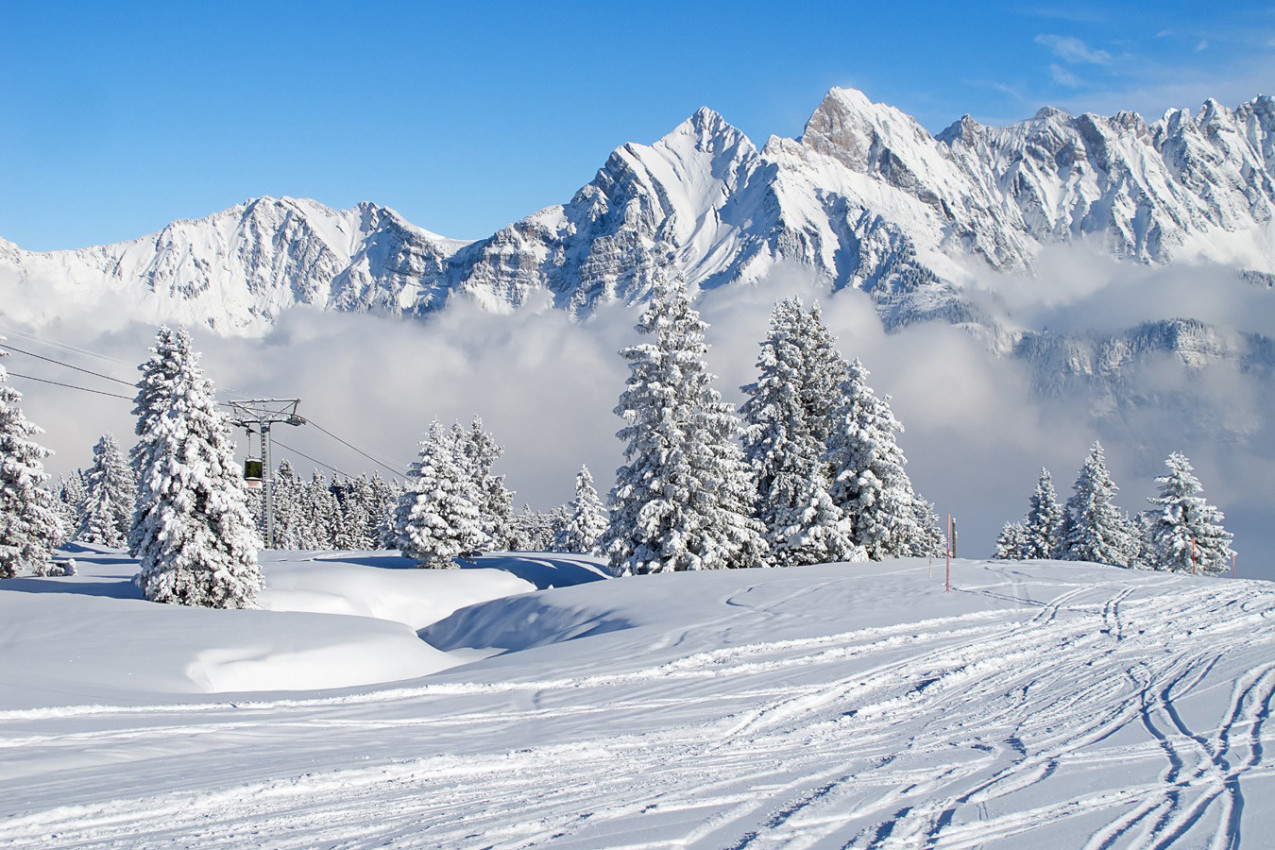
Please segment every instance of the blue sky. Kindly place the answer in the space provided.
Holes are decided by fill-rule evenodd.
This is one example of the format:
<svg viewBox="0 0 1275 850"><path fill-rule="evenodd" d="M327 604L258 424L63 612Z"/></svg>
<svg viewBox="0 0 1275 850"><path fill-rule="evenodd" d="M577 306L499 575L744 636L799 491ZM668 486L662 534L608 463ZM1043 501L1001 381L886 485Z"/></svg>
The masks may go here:
<svg viewBox="0 0 1275 850"><path fill-rule="evenodd" d="M829 87L852 86L914 115L934 133L965 113L992 124L1027 118L1044 104L1105 113L1128 107L1155 118L1170 106L1196 107L1210 95L1230 106L1275 89L1275 5L1248 2L1067 4L803 2L789 9L773 2L601 3L113 3L0 1L0 236L29 249L59 249L136 238L179 217L200 217L259 194L305 196L339 208L367 199L393 207L420 226L454 237L477 238L543 206L568 200L616 147L628 141L653 142L702 105L713 107L760 144L771 134L795 136Z"/></svg>

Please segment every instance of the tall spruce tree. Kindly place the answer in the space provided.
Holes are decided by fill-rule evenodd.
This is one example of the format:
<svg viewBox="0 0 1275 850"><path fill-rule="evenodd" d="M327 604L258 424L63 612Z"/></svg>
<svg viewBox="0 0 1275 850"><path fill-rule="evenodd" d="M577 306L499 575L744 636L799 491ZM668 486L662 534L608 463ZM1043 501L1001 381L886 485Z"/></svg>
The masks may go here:
<svg viewBox="0 0 1275 850"><path fill-rule="evenodd" d="M1058 503L1051 476L1047 469L1042 468L1036 488L1030 499L1024 530L1022 555L1022 559L1048 559L1053 557L1058 545L1058 532L1062 517L1062 510Z"/></svg>
<svg viewBox="0 0 1275 850"><path fill-rule="evenodd" d="M143 373L136 402L139 443L133 457L139 472L137 505L130 534L130 546L137 554L140 568L135 581L151 601L220 608L252 607L263 583L256 556L259 541L247 504L245 486L234 456L227 419L217 409L211 382L204 377L187 333L161 327L151 359L140 367Z"/></svg>
<svg viewBox="0 0 1275 850"><path fill-rule="evenodd" d="M740 449L735 442L741 426L731 407L722 402L706 365L705 324L691 305L684 281L659 276L653 285L649 303L637 324L638 331L655 339L621 351L631 372L615 412L626 421L618 436L624 443L626 464L617 470L617 481L611 492L611 520L603 544L614 568L625 573L635 573L761 566L766 548L760 525L752 516L756 492Z"/></svg>
<svg viewBox="0 0 1275 850"><path fill-rule="evenodd" d="M82 518L75 537L85 542L96 543L112 547L126 546L137 490L133 473L115 437L108 433L100 438L93 451L93 463L85 476L87 487Z"/></svg>
<svg viewBox="0 0 1275 850"><path fill-rule="evenodd" d="M423 568L452 568L454 557L470 558L491 544L490 538L484 529L480 506L482 496L464 459L455 430L448 430L435 419L421 445L419 457L408 472L408 488L398 502L394 516L398 547L404 556L418 561Z"/></svg>
<svg viewBox="0 0 1275 850"><path fill-rule="evenodd" d="M1073 494L1067 501L1058 533L1058 544L1054 557L1064 560L1085 561L1127 567L1137 555L1137 542L1132 534L1129 521L1115 504L1114 499L1118 489L1112 480L1106 467L1104 453L1100 442L1095 440L1073 486Z"/></svg>
<svg viewBox="0 0 1275 850"><path fill-rule="evenodd" d="M26 419L19 405L21 394L8 384L8 372L0 363L0 578L14 577L22 570L43 571L50 561L53 549L65 532L53 494L42 486L49 478L42 461L53 453L34 440L43 430ZM0 359L9 355L0 349Z"/></svg>
<svg viewBox="0 0 1275 850"><path fill-rule="evenodd" d="M1155 569L1220 575L1229 567L1233 553L1230 547L1232 536L1222 525L1224 514L1205 500L1202 488L1187 457L1175 451L1164 461L1169 473L1156 479L1159 490L1158 495L1149 499L1154 508L1147 511L1147 537L1151 566Z"/></svg>
<svg viewBox="0 0 1275 850"><path fill-rule="evenodd" d="M942 547L932 507L915 493L905 469L906 459L895 436L904 430L889 406L889 397L878 397L867 383L868 372L857 358L848 367L841 404L834 414L827 456L834 472L831 493L834 503L844 511L851 523L855 542L864 549L870 559L936 554Z"/></svg>
<svg viewBox="0 0 1275 850"><path fill-rule="evenodd" d="M778 303L772 314L770 329L757 360L758 380L742 388L747 397L741 409L746 424L743 441L745 456L752 469L758 492L756 515L764 529L772 563L786 566L867 558L853 540L851 523L829 496L829 468L824 458L829 415L839 400L836 364L840 357L829 344L821 351L816 347L831 340L815 311L806 315L799 300L791 299Z"/></svg>
<svg viewBox="0 0 1275 850"><path fill-rule="evenodd" d="M553 549L560 552L595 555L601 554L598 542L607 529L608 518L594 484L593 478L587 466L582 466L576 478L575 496L567 506L568 518L555 536Z"/></svg>

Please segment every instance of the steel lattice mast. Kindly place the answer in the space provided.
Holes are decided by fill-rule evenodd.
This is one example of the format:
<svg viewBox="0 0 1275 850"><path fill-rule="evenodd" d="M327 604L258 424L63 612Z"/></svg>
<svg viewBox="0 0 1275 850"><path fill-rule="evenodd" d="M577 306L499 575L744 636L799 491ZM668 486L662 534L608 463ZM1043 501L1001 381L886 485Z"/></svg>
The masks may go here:
<svg viewBox="0 0 1275 850"><path fill-rule="evenodd" d="M274 519L272 494L273 486L273 470L270 454L270 429L272 424L283 423L295 426L305 424L305 420L296 413L300 399L255 399L229 402L235 417L232 421L234 425L248 429L250 434L254 426L259 431L261 448L263 496L263 510L265 517L265 548L270 549L274 548Z"/></svg>

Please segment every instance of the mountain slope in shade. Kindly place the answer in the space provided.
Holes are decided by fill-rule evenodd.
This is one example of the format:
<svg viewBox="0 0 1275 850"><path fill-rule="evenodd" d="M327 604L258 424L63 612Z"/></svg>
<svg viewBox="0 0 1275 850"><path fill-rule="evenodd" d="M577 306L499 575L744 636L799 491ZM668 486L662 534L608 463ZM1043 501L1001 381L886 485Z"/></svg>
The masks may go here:
<svg viewBox="0 0 1275 850"><path fill-rule="evenodd" d="M832 89L796 139L771 138L761 150L712 110L702 109L654 145L625 144L568 203L539 211L478 242L461 243L415 227L387 208L367 203L339 212L307 200L261 198L197 221L182 221L132 243L37 254L0 242L0 278L36 286L71 286L94 298L109 292L145 304L155 317L205 324L227 333L260 331L294 303L334 310L422 315L439 309L458 293L498 313L545 294L559 307L583 316L601 302L641 300L655 267L675 267L701 288L760 281L780 262L808 269L834 289L850 287L870 292L890 327L937 316L954 321L985 321L961 296L961 288L979 269L1031 275L1043 246L1083 241L1139 263L1209 260L1264 274L1275 273L1275 179L1275 100L1263 95L1232 110L1208 100L1197 114L1175 109L1151 124L1132 113L1072 116L1052 108L1009 127L984 127L966 116L935 137L909 116L853 90Z"/></svg>

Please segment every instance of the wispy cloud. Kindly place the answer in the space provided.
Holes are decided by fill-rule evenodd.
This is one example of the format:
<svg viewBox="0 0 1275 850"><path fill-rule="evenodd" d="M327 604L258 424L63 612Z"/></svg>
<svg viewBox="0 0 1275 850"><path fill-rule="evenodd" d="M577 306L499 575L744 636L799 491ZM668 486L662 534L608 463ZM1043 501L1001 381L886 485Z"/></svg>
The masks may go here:
<svg viewBox="0 0 1275 850"><path fill-rule="evenodd" d="M1081 85L1081 81L1074 73L1062 66L1056 63L1051 63L1050 68L1051 74L1056 83L1072 88L1076 88Z"/></svg>
<svg viewBox="0 0 1275 850"><path fill-rule="evenodd" d="M1198 43L1195 48L1196 52L1201 52L1205 50L1209 47L1209 42L1205 39L1201 39Z"/></svg>
<svg viewBox="0 0 1275 850"><path fill-rule="evenodd" d="M1104 65L1111 61L1111 55L1104 50L1092 48L1079 38L1052 34L1041 34L1035 37L1035 42L1046 47L1056 56L1065 62L1076 64L1093 64Z"/></svg>

